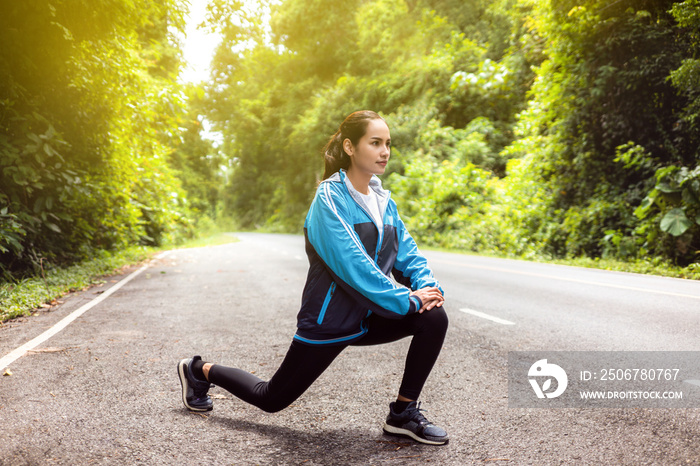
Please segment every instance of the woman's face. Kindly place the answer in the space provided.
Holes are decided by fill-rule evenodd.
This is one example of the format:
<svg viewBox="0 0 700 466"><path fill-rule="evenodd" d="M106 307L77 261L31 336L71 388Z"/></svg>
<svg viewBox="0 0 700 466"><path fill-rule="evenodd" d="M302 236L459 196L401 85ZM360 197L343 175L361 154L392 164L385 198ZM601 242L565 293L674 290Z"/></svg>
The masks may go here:
<svg viewBox="0 0 700 466"><path fill-rule="evenodd" d="M353 145L349 139L345 139L344 144L345 151L350 155L351 161L350 169L370 176L383 174L390 157L390 132L386 123L380 119L374 119L369 121L365 135L360 139L356 145Z"/></svg>

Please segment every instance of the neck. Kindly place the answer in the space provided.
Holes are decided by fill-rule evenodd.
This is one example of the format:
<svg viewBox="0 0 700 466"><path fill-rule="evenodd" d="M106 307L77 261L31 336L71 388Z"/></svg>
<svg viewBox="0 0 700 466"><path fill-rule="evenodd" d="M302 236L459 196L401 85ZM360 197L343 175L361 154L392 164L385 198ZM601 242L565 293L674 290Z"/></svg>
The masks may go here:
<svg viewBox="0 0 700 466"><path fill-rule="evenodd" d="M351 182L354 188L359 192L363 194L369 194L369 184L372 177L372 174L358 172L354 170L350 167L346 172L348 178Z"/></svg>

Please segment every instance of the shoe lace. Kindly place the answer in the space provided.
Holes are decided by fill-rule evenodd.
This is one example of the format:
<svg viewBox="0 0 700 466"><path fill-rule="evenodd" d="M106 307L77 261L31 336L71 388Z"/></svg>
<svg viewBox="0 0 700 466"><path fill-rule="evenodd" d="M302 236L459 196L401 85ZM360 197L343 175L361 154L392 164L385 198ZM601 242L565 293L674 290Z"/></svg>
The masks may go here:
<svg viewBox="0 0 700 466"><path fill-rule="evenodd" d="M427 419L422 413L427 411L421 408L421 402L418 402L415 408L406 408L409 410L411 419L417 423L422 425L425 424L432 424Z"/></svg>
<svg viewBox="0 0 700 466"><path fill-rule="evenodd" d="M193 394L197 399L206 398L208 391L212 386L210 383L197 380L196 384L192 386Z"/></svg>

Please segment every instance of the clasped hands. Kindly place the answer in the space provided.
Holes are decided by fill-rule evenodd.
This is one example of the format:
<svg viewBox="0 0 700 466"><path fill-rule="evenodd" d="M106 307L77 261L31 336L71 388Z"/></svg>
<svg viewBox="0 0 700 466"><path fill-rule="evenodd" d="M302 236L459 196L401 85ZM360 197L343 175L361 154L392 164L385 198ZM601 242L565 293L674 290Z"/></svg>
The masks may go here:
<svg viewBox="0 0 700 466"><path fill-rule="evenodd" d="M422 302L422 306L418 312L422 314L425 311L429 311L435 307L439 307L443 305L444 301L444 298L439 288L435 287L425 287L410 293L411 296L415 296L419 298Z"/></svg>

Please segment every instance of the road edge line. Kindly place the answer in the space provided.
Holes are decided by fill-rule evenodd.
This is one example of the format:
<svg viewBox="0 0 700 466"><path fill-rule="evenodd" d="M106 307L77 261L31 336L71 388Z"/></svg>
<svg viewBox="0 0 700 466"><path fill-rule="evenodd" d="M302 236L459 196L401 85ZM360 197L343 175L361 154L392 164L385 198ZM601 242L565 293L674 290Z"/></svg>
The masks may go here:
<svg viewBox="0 0 700 466"><path fill-rule="evenodd" d="M438 259L431 259L430 263L441 263L468 268L493 271L533 277L550 279L588 285L598 286L664 295L693 299L700 299L700 296L683 293L677 293L660 290L605 283L589 280L582 280L538 273L487 266L472 264L467 264ZM640 274L631 274L644 277L657 278L667 279L668 277ZM619 273L600 269L590 269L575 267L585 270L592 270L606 272ZM688 280L686 279L675 279L678 280ZM572 266L563 266L567 268Z"/></svg>
<svg viewBox="0 0 700 466"><path fill-rule="evenodd" d="M39 345L57 334L64 329L75 320L89 310L106 299L149 267L148 263L133 272L96 298L85 304L71 313L55 324L49 329L1 358L0 359L0 371L4 371L11 364ZM154 257L157 259L161 259L167 256L172 251L166 251Z"/></svg>

